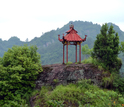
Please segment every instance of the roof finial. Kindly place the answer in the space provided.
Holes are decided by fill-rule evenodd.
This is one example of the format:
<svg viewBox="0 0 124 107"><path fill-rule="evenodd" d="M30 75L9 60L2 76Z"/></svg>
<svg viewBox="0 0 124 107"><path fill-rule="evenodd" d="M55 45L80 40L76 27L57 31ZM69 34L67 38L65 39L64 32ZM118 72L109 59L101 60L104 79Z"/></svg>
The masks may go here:
<svg viewBox="0 0 124 107"><path fill-rule="evenodd" d="M70 29L75 27L74 26L72 23L72 21L70 27L69 25Z"/></svg>

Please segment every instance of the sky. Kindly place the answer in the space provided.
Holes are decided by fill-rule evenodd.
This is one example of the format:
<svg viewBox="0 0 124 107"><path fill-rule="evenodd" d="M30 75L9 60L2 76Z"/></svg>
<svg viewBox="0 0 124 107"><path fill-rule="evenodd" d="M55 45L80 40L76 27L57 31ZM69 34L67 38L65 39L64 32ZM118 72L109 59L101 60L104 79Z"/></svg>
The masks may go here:
<svg viewBox="0 0 124 107"><path fill-rule="evenodd" d="M95 25L96 23L101 25L105 23L111 22L119 26L119 27L123 32L124 30L124 0L0 0L0 38L3 40L7 40L14 36L18 37L21 41L25 41L28 38L29 41L33 39L35 37L39 37L44 33L53 30L55 30L62 27L71 21L79 21L77 20L84 21L93 22Z"/></svg>

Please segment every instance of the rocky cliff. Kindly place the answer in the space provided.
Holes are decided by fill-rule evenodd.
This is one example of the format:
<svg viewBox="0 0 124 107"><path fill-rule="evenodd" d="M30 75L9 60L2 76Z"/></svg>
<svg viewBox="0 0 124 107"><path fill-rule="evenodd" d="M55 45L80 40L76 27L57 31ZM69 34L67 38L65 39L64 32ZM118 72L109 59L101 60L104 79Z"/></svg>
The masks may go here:
<svg viewBox="0 0 124 107"><path fill-rule="evenodd" d="M55 64L51 65L46 65L42 66L43 70L44 71L40 73L36 81L36 89L40 89L43 85L47 85L54 86L61 84L66 85L69 83L74 83L79 80L84 79L91 79L91 81L95 84L99 86L101 83L103 75L102 72L104 72L98 69L98 68L91 64L72 64L68 65L58 64Z"/></svg>
<svg viewBox="0 0 124 107"><path fill-rule="evenodd" d="M96 85L99 86L101 86L102 80L103 77L108 76L111 74L106 74L102 73L105 71L100 70L95 66L91 64L72 64L68 65L58 64L54 64L52 65L46 65L42 66L43 70L44 71L40 73L35 83L36 83L36 85L35 89L39 89L43 86L47 86L46 85L55 87L56 86L60 84L65 85L69 84L70 83L74 83L79 80L84 79L91 79L91 82ZM37 94L36 96L31 97L30 99L30 103L31 107L34 107L35 104L34 103L36 99Z"/></svg>

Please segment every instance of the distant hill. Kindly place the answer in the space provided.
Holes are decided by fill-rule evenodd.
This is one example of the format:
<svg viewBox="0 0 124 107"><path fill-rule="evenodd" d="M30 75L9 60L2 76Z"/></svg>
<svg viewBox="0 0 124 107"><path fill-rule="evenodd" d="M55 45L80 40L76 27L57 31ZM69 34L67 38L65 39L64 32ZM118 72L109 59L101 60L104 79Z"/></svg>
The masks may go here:
<svg viewBox="0 0 124 107"><path fill-rule="evenodd" d="M4 40L3 42L0 38L0 57L2 57L5 51L6 52L8 49L8 48L12 48L13 45L19 45L19 46L25 43L21 41L20 40L20 39L14 36L15 37L11 37L8 41Z"/></svg>
<svg viewBox="0 0 124 107"><path fill-rule="evenodd" d="M82 21L70 21L69 23L65 25L61 28L59 29L58 27L56 30L52 30L49 32L44 33L40 38L36 37L32 40L29 42L21 42L19 38L15 37L10 38L8 41L2 41L0 38L0 57L2 57L5 51L6 51L14 45L21 45L25 44L32 45L36 45L38 48L38 52L39 52L41 56L41 61L43 66L44 65L49 64L62 63L62 53L63 55L62 46L62 42L61 44L58 40L58 34L60 34L60 38L62 38L63 33L66 34L65 32L69 30L69 26L72 22L74 26L75 31L76 30L77 30L79 35L83 38L86 37L83 35L87 35L87 39L86 41L82 43L82 47L84 44L88 44L89 47L92 48L96 39L97 34L99 34L101 26L98 24L93 24L92 22ZM75 60L75 46L69 46L69 61L74 62ZM120 29L117 25L113 24L112 25L114 26L114 30L119 33L120 41L124 41L124 32L120 30ZM111 24L112 23L108 23L109 27ZM83 60L83 56L82 54L82 58Z"/></svg>

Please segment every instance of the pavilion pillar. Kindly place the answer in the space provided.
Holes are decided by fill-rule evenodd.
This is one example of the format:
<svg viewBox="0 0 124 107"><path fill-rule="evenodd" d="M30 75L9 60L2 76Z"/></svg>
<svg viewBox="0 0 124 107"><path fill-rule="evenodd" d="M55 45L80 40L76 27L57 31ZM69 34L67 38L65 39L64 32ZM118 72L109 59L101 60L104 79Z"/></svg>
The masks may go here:
<svg viewBox="0 0 124 107"><path fill-rule="evenodd" d="M81 42L79 45L79 61L81 64Z"/></svg>
<svg viewBox="0 0 124 107"><path fill-rule="evenodd" d="M77 61L77 43L76 46L76 57L75 55L76 59L76 63Z"/></svg>
<svg viewBox="0 0 124 107"><path fill-rule="evenodd" d="M64 43L63 45L63 65L64 63Z"/></svg>
<svg viewBox="0 0 124 107"><path fill-rule="evenodd" d="M66 49L66 63L68 63L68 44L67 42Z"/></svg>

